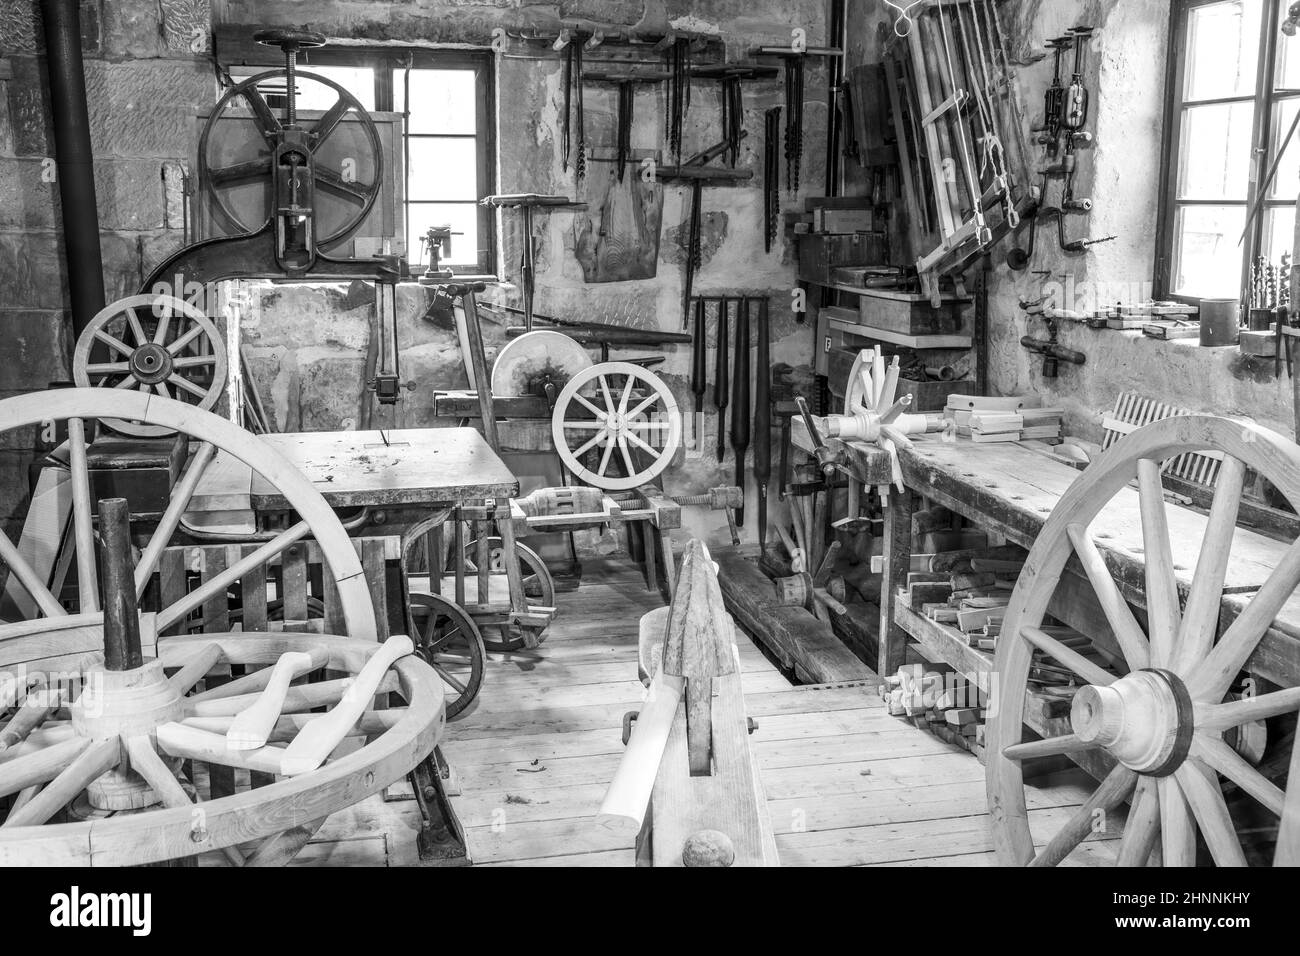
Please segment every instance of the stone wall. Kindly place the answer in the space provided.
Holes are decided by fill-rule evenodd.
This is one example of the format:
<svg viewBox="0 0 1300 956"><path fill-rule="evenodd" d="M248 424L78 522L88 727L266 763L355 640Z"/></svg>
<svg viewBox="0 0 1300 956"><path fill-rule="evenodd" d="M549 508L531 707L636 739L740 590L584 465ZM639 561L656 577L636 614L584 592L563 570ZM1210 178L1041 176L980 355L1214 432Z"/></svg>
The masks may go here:
<svg viewBox="0 0 1300 956"><path fill-rule="evenodd" d="M89 0L81 4L85 66L107 299L135 293L144 273L181 243L181 212L177 171L192 164L193 117L213 100L216 87L212 69L203 52L210 15L206 0L133 0L119 2ZM45 387L49 382L70 379L71 331L58 185L52 177L54 150L40 13L33 0L0 0L0 398ZM0 434L0 523L11 526L24 510L30 452L30 435Z"/></svg>

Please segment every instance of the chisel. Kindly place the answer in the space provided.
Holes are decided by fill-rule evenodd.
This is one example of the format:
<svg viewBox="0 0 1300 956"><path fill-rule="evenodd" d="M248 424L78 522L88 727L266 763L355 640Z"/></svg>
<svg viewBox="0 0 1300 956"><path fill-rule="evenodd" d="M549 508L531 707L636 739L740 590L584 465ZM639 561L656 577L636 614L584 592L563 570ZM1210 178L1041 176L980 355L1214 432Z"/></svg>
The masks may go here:
<svg viewBox="0 0 1300 956"><path fill-rule="evenodd" d="M768 302L765 296L759 300L755 378L753 451L754 455L753 469L758 495L758 537L760 545L760 552L764 551L767 529L767 492L771 471L770 434L771 427L770 380L770 331L768 325Z"/></svg>
<svg viewBox="0 0 1300 956"><path fill-rule="evenodd" d="M735 513L737 526L744 526L744 508L743 495L745 483L744 474L745 458L750 439L749 322L749 297L743 297L738 300L735 331L731 433L731 439L735 460L736 485L742 490L742 500Z"/></svg>
<svg viewBox="0 0 1300 956"><path fill-rule="evenodd" d="M694 407L696 419L692 427L697 430L696 451L702 448L702 430L705 395L707 387L707 346L705 308L705 301L697 297L694 308L693 349L692 390L694 397Z"/></svg>
<svg viewBox="0 0 1300 956"><path fill-rule="evenodd" d="M718 412L717 453L717 461L722 462L725 455L726 429L726 411L729 399L728 358L729 314L729 299L723 295L719 303L717 326L717 341L714 392L715 406Z"/></svg>

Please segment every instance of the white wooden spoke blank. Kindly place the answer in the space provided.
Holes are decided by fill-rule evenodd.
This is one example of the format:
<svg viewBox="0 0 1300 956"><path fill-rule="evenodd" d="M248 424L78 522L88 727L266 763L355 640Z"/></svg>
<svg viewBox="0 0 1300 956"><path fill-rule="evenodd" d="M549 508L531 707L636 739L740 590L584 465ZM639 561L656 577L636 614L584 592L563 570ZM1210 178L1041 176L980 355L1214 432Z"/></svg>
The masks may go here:
<svg viewBox="0 0 1300 956"><path fill-rule="evenodd" d="M79 613L68 615L56 600L49 585L1 534L0 561L12 568L14 578L33 595L40 617L0 625L0 669L35 658L73 657L98 651L102 644L102 613L98 607L93 520L84 447L84 420L112 416L184 434L198 443L189 468L173 491L169 504L143 549L136 568L136 595L142 595L194 492L204 465L218 449L241 461L280 491L302 520L158 614L149 617L150 631L164 630L255 567L267 563L291 545L309 535L317 541L336 584L348 636L376 640L375 608L355 548L333 511L307 479L277 453L234 424L185 403L140 391L75 388L34 393L0 401L0 434L51 421L68 421L75 557L82 589Z"/></svg>
<svg viewBox="0 0 1300 956"><path fill-rule="evenodd" d="M1123 828L1116 847L1120 864L1195 865L1198 834L1216 865L1241 866L1247 859L1222 792L1225 780L1282 820L1277 861L1300 859L1300 844L1287 853L1288 841L1300 841L1300 829L1285 826L1288 800L1300 808L1293 786L1284 791L1222 739L1227 730L1300 709L1300 688L1290 687L1240 699L1225 699L1275 618L1300 584L1300 541L1292 545L1232 623L1220 631L1219 620L1244 475L1252 469L1273 485L1295 507L1300 505L1300 446L1269 430L1213 417L1187 416L1159 421L1138 429L1107 450L1066 492L1036 538L1007 608L994 661L986 771L994 847L1003 865L1058 864L1095 831L1085 818L1120 814ZM1186 452L1221 453L1223 465L1184 602L1180 598L1166 508L1159 480L1161 464ZM1031 834L1021 769L1026 759L1087 751L1115 769L1056 833ZM1124 665L1113 674L1046 634L1041 626L1069 558L1076 556L1124 657ZM1144 631L1124 598L1089 527L1116 495L1130 495L1127 485L1136 483L1141 528L1147 626ZM1054 658L1078 677L1067 734L1043 740L1022 741L1029 670L1035 651Z"/></svg>
<svg viewBox="0 0 1300 956"><path fill-rule="evenodd" d="M150 392L166 398L174 398L209 412L217 405L225 385L227 369L226 344L216 325L198 308L178 298L154 293L126 297L105 307L91 321L75 344L72 373L76 386ZM125 419L103 418L103 423L118 432L138 437L157 437L170 433L165 427Z"/></svg>
<svg viewBox="0 0 1300 956"><path fill-rule="evenodd" d="M48 721L19 744L0 753L0 796L19 795L0 825L0 865L130 866L173 860L219 851L234 865L286 863L305 841L284 838L396 782L437 746L445 724L443 684L432 668L409 653L409 641L399 635L386 644L312 634L201 634L164 640L158 657L133 670L110 672L93 663L81 692L70 702L70 721ZM245 751L228 748L226 734L238 722L239 708L226 715L194 716L196 700L241 702L244 698L185 694L212 669L226 665L262 667L254 674L267 674L286 654L347 675L331 698L297 701L290 695L321 684L290 688L265 747ZM183 760L277 775L275 782L196 803L197 791L179 774ZM314 752L327 747L324 764L291 776L283 764L301 737ZM371 687L398 694L406 705L379 711L368 710ZM361 738L362 746L335 749L345 737ZM334 708L327 715L308 712L321 703ZM370 674L363 690L348 694L353 680L359 684ZM247 857L237 847L261 840ZM50 822L67 806L69 822Z"/></svg>
<svg viewBox="0 0 1300 956"><path fill-rule="evenodd" d="M636 489L665 471L681 444L682 425L680 412L673 394L661 379L641 366L623 362L610 362L591 366L572 377L558 396L552 419L553 439L563 462L575 476L593 486L609 490ZM597 452L599 463L592 469L582 462L584 454ZM641 468L638 459L650 463ZM614 462L623 473L614 472Z"/></svg>

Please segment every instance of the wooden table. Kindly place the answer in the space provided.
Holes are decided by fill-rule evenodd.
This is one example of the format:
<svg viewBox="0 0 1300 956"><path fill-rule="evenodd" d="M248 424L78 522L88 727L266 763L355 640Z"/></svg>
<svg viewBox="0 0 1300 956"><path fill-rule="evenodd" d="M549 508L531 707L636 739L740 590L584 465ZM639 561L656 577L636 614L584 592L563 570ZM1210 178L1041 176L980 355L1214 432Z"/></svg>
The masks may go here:
<svg viewBox="0 0 1300 956"><path fill-rule="evenodd" d="M909 638L930 658L940 658L982 685L987 685L993 658L959 641L950 629L936 626L898 601L898 592L906 583L912 549L911 516L917 496L950 509L980 528L1029 550L1060 497L1081 472L1019 443L981 443L933 435L916 437L913 448L899 450L906 494L892 493L884 510L883 570L880 600L879 674L893 674L903 662ZM1144 565L1137 490L1125 487L1091 524L1093 536L1123 595L1141 612L1145 610ZM1236 529L1222 607L1222 626L1234 619L1280 561L1288 545L1247 529ZM1285 607L1247 664L1249 672L1283 686L1300 685L1300 599L1297 595ZM1058 592L1067 623L1102 644L1112 641L1081 567L1072 558ZM1167 509L1171 545L1179 592L1186 600L1206 523L1205 515L1188 508L1173 505ZM877 459L885 453L860 443L841 470L856 480L874 483L880 473ZM808 450L807 434L798 428L791 432L796 445Z"/></svg>

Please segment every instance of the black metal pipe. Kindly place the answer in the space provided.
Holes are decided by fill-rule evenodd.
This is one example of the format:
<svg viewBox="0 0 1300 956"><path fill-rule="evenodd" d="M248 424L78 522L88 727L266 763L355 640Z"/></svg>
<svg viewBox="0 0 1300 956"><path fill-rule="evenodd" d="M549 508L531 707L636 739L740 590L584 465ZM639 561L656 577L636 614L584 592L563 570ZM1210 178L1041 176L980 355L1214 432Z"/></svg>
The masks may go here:
<svg viewBox="0 0 1300 956"><path fill-rule="evenodd" d="M65 252L74 334L79 335L105 304L104 284L85 78L81 44L81 26L78 0L41 0L59 187L61 200Z"/></svg>
<svg viewBox="0 0 1300 956"><path fill-rule="evenodd" d="M139 668L143 663L130 534L130 513L127 499L111 498L98 501L98 513L102 542L102 569L104 608L104 646L106 671L121 671Z"/></svg>

